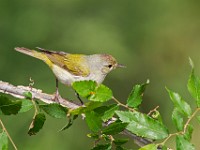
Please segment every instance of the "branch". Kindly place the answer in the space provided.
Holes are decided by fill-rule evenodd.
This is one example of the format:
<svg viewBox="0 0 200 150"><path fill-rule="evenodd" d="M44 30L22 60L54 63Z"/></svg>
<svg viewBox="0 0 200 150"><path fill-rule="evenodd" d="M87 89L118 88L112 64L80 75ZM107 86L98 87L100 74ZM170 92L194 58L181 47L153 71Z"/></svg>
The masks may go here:
<svg viewBox="0 0 200 150"><path fill-rule="evenodd" d="M55 103L54 99L54 95L43 93L42 90L33 88L32 87L22 86L15 86L6 82L0 81L0 93L3 93L11 95L14 97L19 98L25 98L24 93L27 92L31 92L32 94L33 99L38 99L44 102L49 104L51 103ZM75 109L81 106L77 105L79 104L75 104L66 99L62 98L63 97L58 97L59 101L61 105L70 109Z"/></svg>
<svg viewBox="0 0 200 150"><path fill-rule="evenodd" d="M33 99L38 99L44 102L49 104L51 103L55 103L54 99L54 95L50 94L43 93L42 90L33 88L28 86L15 86L6 82L0 81L0 93L3 93L11 95L14 97L19 98L25 98L24 93L25 92L31 92L32 94ZM127 130L124 130L123 133L124 134L129 136L134 140L137 145L141 147L148 144L152 143L152 141L145 138L139 137L132 133ZM67 99L61 98L63 97L58 97L59 101L61 105L70 109L72 109L72 110L77 108L80 107L79 105L71 102Z"/></svg>

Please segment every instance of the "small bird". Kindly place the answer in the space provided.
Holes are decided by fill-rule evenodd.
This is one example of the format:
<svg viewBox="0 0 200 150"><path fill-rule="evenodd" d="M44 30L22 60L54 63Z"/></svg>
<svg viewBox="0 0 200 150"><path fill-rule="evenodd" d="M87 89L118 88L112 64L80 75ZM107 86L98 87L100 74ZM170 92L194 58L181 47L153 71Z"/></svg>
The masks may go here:
<svg viewBox="0 0 200 150"><path fill-rule="evenodd" d="M91 55L77 54L72 54L60 51L61 52L55 51L51 51L41 48L37 47L38 51L22 47L16 47L15 50L22 53L26 54L39 59L43 61L51 68L53 72L56 77L56 91L55 100L57 99L59 95L58 88L58 81L59 81L65 85L71 86L73 82L77 81L88 80L93 80L97 82L97 84L101 84L105 78L108 73L116 68L120 68L124 67L123 65L119 64L118 63L114 57L108 54L95 54ZM80 99L78 95L79 100L83 103Z"/></svg>

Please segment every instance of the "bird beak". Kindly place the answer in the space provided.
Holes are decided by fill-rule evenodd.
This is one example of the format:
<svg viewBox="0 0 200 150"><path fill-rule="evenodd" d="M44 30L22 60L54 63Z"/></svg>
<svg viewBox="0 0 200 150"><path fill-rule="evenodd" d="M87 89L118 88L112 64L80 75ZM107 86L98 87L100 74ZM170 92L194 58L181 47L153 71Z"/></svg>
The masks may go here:
<svg viewBox="0 0 200 150"><path fill-rule="evenodd" d="M126 68L126 66L122 64L117 64L117 68Z"/></svg>

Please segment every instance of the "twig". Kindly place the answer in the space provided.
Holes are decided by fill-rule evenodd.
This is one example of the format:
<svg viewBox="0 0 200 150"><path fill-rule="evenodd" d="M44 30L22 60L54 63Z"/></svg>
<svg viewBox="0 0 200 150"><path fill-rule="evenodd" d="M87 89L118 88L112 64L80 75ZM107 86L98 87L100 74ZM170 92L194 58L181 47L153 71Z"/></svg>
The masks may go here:
<svg viewBox="0 0 200 150"><path fill-rule="evenodd" d="M169 136L162 142L157 145L164 145L170 138L174 136L181 135L185 134L188 126L191 121L200 110L200 108L196 108L196 109L188 119L185 124L183 130L175 133L169 134Z"/></svg>
<svg viewBox="0 0 200 150"><path fill-rule="evenodd" d="M18 98L25 98L24 93L27 92L31 92L32 94L33 99L38 99L44 102L49 104L51 103L55 103L55 101L53 101L53 99L55 96L50 94L42 93L42 90L28 87L24 86L15 86L6 82L0 81L0 93L3 93L11 95ZM59 101L61 105L70 109L75 109L79 107L79 105L73 103L66 99L64 99L61 97L59 97Z"/></svg>
<svg viewBox="0 0 200 150"><path fill-rule="evenodd" d="M3 93L11 95L17 98L25 98L24 93L25 92L31 92L32 94L33 99L39 99L39 100L49 104L51 103L55 103L55 101L53 100L55 96L50 94L43 93L42 90L28 87L24 86L15 86L6 82L0 81L0 93ZM134 134L129 132L128 130L124 130L123 132L124 134L129 136L134 140L137 145L141 147L148 144L152 143L153 142L145 138L139 137ZM77 104L71 102L67 99L65 99L59 96L59 101L61 105L68 108L72 110L80 107L82 107ZM129 107L121 103L115 98L113 96L113 98L118 104L122 106L130 109ZM132 109L130 110L134 111L136 110Z"/></svg>
<svg viewBox="0 0 200 150"><path fill-rule="evenodd" d="M194 117L197 113L199 110L200 112L200 108L196 108L196 109L188 119L185 125L184 126L183 134L186 133L187 128L190 122Z"/></svg>
<svg viewBox="0 0 200 150"><path fill-rule="evenodd" d="M153 112L156 112L159 107L160 106L156 106L154 109L150 110L148 114L146 115L150 116Z"/></svg>
<svg viewBox="0 0 200 150"><path fill-rule="evenodd" d="M112 99L119 105L129 110L134 112L136 110L132 108L131 108L126 105L125 105L118 100L113 96Z"/></svg>
<svg viewBox="0 0 200 150"><path fill-rule="evenodd" d="M0 123L2 127L2 128L6 133L9 139L13 146L15 150L17 150L17 148L11 137L8 132L3 123L1 119L0 118Z"/></svg>

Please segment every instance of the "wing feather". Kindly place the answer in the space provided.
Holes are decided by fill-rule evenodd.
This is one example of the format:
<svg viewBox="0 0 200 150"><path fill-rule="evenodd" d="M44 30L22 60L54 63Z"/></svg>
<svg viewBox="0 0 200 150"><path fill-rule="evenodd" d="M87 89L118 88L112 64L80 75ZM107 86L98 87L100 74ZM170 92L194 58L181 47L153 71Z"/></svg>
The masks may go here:
<svg viewBox="0 0 200 150"><path fill-rule="evenodd" d="M77 76L81 76L85 77L89 75L90 73L88 66L87 68L87 63L85 59L84 60L85 56L84 55L78 54L70 54L54 53L48 54L47 52L47 57L55 64L67 70L72 74L73 74Z"/></svg>

